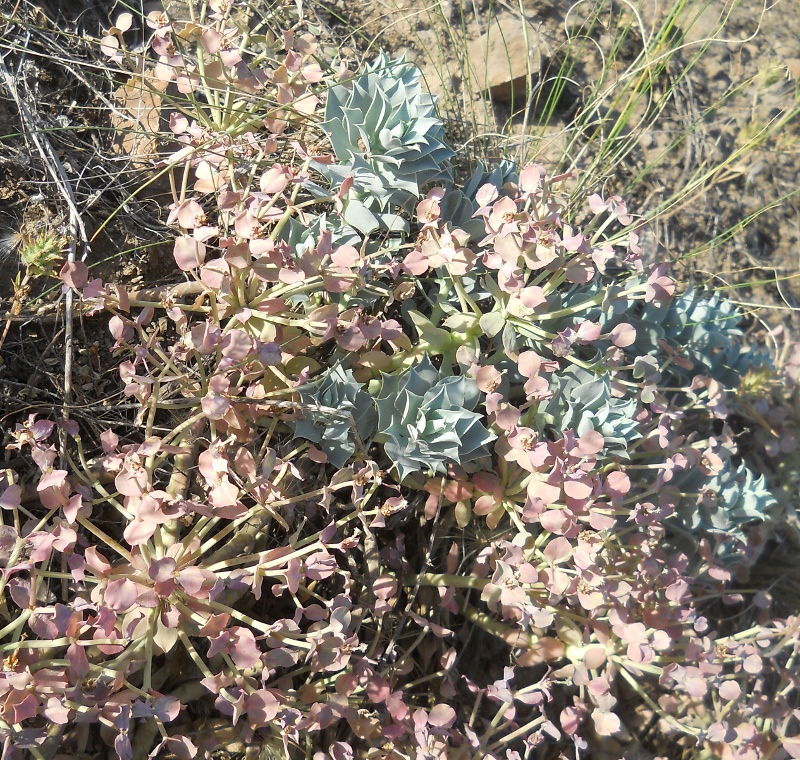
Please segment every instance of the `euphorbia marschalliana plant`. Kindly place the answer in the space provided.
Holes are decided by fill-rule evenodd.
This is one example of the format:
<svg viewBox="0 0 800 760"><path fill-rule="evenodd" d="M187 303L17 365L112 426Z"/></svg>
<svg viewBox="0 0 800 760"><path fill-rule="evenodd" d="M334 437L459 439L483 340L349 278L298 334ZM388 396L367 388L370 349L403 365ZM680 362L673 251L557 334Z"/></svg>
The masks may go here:
<svg viewBox="0 0 800 760"><path fill-rule="evenodd" d="M797 758L797 616L774 616L768 592L755 593L746 626L731 622L725 608L742 604L742 583L782 516L780 504L737 447L734 415L754 423L778 409L773 367L764 353L739 350L741 313L717 297L678 294L665 265L643 265L636 222L620 199L591 195L581 209L567 206L559 178L534 163L426 189L413 183L450 175L441 129L411 67L383 56L362 76L316 59L317 40L291 32L255 40L234 7L216 0L189 22L148 16L157 63L141 76L171 81L186 100L168 121L183 148L162 161L174 187L175 262L187 280L153 299L89 278L80 264L65 267L62 277L94 310L107 310L123 394L139 407L135 425L91 439L76 421L62 423L71 443L60 461L52 441L57 421L33 415L15 430L13 447L29 455L41 473L30 485L5 474L2 533L0 727L9 756L38 755L49 733L64 728L64 743L80 741L72 727L95 723L120 758L211 756L216 740L197 737L187 705L204 700L229 719L247 746L275 748L290 759L579 757L652 721L662 739L713 757ZM417 205L403 224L371 233L345 215L386 172L387 188L401 166L370 154L368 185L337 143L374 132L382 118L391 126L378 139L390 158L394 139L427 146L425 171L402 185L403 203L375 199L375 210ZM113 62L125 67L126 15L103 42ZM321 124L315 114L327 87L338 101ZM309 148L310 138L328 134L336 155ZM350 91L385 111L348 107ZM786 439L795 434L790 414L775 414ZM786 383L796 382L796 364L787 363ZM762 456L781 453L768 438Z"/></svg>

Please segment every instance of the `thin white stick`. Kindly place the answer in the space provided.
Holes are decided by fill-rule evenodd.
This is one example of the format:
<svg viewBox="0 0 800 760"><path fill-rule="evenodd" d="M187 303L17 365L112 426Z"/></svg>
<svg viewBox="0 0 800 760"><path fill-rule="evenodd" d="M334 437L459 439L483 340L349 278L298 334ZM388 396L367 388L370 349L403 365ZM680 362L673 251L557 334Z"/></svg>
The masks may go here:
<svg viewBox="0 0 800 760"><path fill-rule="evenodd" d="M84 247L84 259L88 248L88 237L66 172L51 144L43 132L39 130L38 120L19 95L15 80L7 68L4 57L0 56L0 71L7 87L18 108L23 125L38 151L47 170L64 199L69 210L71 232L67 254L67 263L75 263L76 241L80 239ZM70 288L65 294L65 354L64 377L64 395L62 407L62 417L69 420L72 387L74 315L73 292ZM66 437L62 430L60 445L63 454Z"/></svg>

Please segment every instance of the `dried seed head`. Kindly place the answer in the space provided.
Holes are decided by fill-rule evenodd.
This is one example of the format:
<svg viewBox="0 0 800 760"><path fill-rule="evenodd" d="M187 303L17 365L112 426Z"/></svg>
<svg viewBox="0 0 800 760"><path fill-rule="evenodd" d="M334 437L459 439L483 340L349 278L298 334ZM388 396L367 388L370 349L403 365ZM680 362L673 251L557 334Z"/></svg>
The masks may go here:
<svg viewBox="0 0 800 760"><path fill-rule="evenodd" d="M23 237L19 231L11 230L0 232L0 263L5 263L15 254L16 250L20 245Z"/></svg>
<svg viewBox="0 0 800 760"><path fill-rule="evenodd" d="M21 265L30 276L56 275L56 263L60 261L66 243L59 225L46 209L38 205L31 204L25 211L21 220L5 219L7 229L0 231L0 264L10 262L17 256Z"/></svg>

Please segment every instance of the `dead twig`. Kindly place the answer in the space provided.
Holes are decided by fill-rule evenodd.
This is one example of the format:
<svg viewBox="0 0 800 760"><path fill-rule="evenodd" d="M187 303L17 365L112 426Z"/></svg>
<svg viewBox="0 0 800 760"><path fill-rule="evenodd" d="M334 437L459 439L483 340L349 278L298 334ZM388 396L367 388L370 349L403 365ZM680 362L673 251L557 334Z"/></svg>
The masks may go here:
<svg viewBox="0 0 800 760"><path fill-rule="evenodd" d="M70 223L70 238L68 243L67 258L68 264L74 264L78 240L83 244L84 252L88 250L88 236L67 174L55 151L46 136L46 132L40 129L39 120L20 96L15 79L8 70L4 57L0 55L0 70L8 90L18 108L23 128L36 148L48 173L59 190L68 208ZM65 299L64 394L62 408L62 417L69 420L69 408L72 392L74 314L73 293L71 289L66 292ZM60 435L60 450L63 459L66 436L62 427ZM32 98L27 98L27 102L33 102Z"/></svg>

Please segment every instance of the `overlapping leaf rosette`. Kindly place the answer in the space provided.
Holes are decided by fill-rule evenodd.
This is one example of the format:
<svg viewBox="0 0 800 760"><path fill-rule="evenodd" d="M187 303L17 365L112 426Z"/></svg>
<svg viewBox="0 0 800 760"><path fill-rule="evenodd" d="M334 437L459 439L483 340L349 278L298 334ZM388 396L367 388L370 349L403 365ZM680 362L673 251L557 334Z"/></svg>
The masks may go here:
<svg viewBox="0 0 800 760"><path fill-rule="evenodd" d="M405 207L419 197L420 186L446 174L444 162L455 154L445 143L443 127L436 114L434 99L424 91L418 69L401 59L394 60L382 53L357 78L334 87L328 92L323 127L330 140L337 163L316 162L315 166L335 188L349 185L342 217L366 235L381 226L389 229L402 226L402 220L395 215L399 207Z"/></svg>
<svg viewBox="0 0 800 760"><path fill-rule="evenodd" d="M550 389L552 396L540 409L539 418L552 430L574 430L578 436L591 432L602 434L605 450L611 455L627 459L629 448L641 435L635 416L637 405L636 398L620 398L613 395L611 381L608 375L597 375L576 366L554 376Z"/></svg>
<svg viewBox="0 0 800 760"><path fill-rule="evenodd" d="M313 386L302 390L299 395L306 405L302 412L302 418L294 424L295 436L320 444L330 463L340 468L355 454L357 444L364 450L365 442L370 442L375 432L378 417L371 397L361 389L351 372L336 366L321 380Z"/></svg>
<svg viewBox="0 0 800 760"><path fill-rule="evenodd" d="M657 353L662 340L678 351L678 360L671 363L665 368L669 375L679 381L691 380L694 375L705 375L734 388L751 368L772 369L773 361L767 348L745 344L741 324L745 315L737 305L728 300L718 291L704 295L691 286L667 304L646 304L637 321L637 338L636 349L644 353Z"/></svg>
<svg viewBox="0 0 800 760"><path fill-rule="evenodd" d="M488 455L488 444L495 438L484 426L481 415L473 411L480 399L480 392L474 380L462 376L442 378L426 356L411 369L398 375L384 375L376 402L378 413L378 433L376 440L383 443L383 449L397 471L400 481L415 472L444 473L448 465L466 465Z"/></svg>
<svg viewBox="0 0 800 760"><path fill-rule="evenodd" d="M722 300L677 293L665 265L643 266L636 221L617 196L569 199L568 176L550 177L542 166L482 168L463 186L423 187L448 172L442 127L413 67L381 57L361 76L315 68L313 40L289 32L259 43L286 52L280 65L252 81L238 59L229 5L214 1L206 22L180 28L212 68L165 60L201 100L203 127L171 118L187 149L166 164L174 176L175 261L187 280L153 295L90 280L77 266L64 281L97 310L106 309L124 397L137 410L131 424L91 440L92 426L62 420L66 447L55 449L55 421L33 417L16 427L11 444L38 467L39 479L25 484L6 471L0 502L9 519L0 533L2 563L0 732L11 752L46 753L52 737L77 756L86 723L123 758L211 756L219 742L198 732L190 705L200 703L226 717L246 747L271 755L319 760L580 757L653 726L659 742L727 757L775 758L796 750L798 617L776 615L768 591L741 590L767 540L780 532L781 509L736 442L739 420L770 413L753 394L762 354L738 350L738 312ZM313 153L292 128L313 111L310 83L319 76L328 87L324 133L336 155ZM275 112L257 122L248 96L219 123L214 90L235 85L240 74L245 88L274 87ZM153 32L165 57L173 25L158 17ZM195 197L186 193L193 168Z"/></svg>

